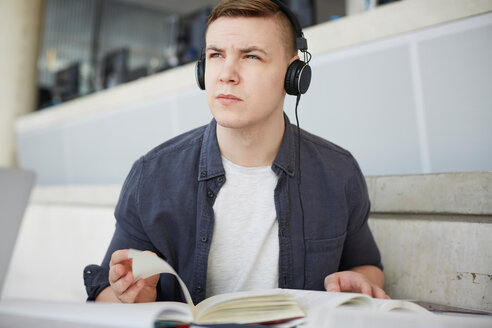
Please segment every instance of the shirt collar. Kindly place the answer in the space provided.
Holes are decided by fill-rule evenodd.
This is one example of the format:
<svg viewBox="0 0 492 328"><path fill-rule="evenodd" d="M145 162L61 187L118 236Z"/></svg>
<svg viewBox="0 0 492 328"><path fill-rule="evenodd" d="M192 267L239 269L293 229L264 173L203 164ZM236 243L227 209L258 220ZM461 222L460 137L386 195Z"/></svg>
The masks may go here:
<svg viewBox="0 0 492 328"><path fill-rule="evenodd" d="M295 134L292 126L286 114L284 112L284 116L285 128L284 133L280 147L272 166L274 169L278 168L282 170L290 176L294 176L296 165L296 145Z"/></svg>
<svg viewBox="0 0 492 328"><path fill-rule="evenodd" d="M203 138L202 145L199 162L198 181L201 181L213 178L219 176L224 175L225 173L223 166L220 152L217 139L216 130L216 121L217 120L213 119L208 125L205 130Z"/></svg>
<svg viewBox="0 0 492 328"><path fill-rule="evenodd" d="M203 138L199 162L198 181L202 181L226 174L225 173L218 144L216 132L216 120L212 119L205 130ZM290 176L294 176L296 161L296 145L295 134L288 118L284 113L285 130L279 150L272 166L273 170L278 174L278 169L282 170Z"/></svg>

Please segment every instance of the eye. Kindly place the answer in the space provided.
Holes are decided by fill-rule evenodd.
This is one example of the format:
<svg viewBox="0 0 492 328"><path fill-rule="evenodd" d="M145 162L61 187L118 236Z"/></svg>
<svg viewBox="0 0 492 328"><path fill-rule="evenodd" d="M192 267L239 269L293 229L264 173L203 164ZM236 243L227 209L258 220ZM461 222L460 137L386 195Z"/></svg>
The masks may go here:
<svg viewBox="0 0 492 328"><path fill-rule="evenodd" d="M221 57L221 54L219 53L211 53L209 56L209 58L217 58Z"/></svg>
<svg viewBox="0 0 492 328"><path fill-rule="evenodd" d="M246 58L251 59L261 59L257 56L253 55L246 55Z"/></svg>

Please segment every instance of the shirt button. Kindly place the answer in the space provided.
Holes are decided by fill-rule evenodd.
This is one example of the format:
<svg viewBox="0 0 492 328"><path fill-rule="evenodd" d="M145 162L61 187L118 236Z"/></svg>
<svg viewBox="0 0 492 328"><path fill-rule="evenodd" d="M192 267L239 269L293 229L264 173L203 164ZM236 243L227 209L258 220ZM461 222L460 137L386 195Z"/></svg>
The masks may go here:
<svg viewBox="0 0 492 328"><path fill-rule="evenodd" d="M202 292L203 288L201 286L197 286L195 290L197 290L195 291L199 293Z"/></svg>
<svg viewBox="0 0 492 328"><path fill-rule="evenodd" d="M201 241L205 243L206 242L208 241L208 238L204 236L202 238L201 236Z"/></svg>
<svg viewBox="0 0 492 328"><path fill-rule="evenodd" d="M202 171L200 174L201 177L203 178L207 176L207 171Z"/></svg>
<svg viewBox="0 0 492 328"><path fill-rule="evenodd" d="M207 195L209 198L213 198L214 197L214 193L212 191L208 191L207 194Z"/></svg>
<svg viewBox="0 0 492 328"><path fill-rule="evenodd" d="M222 176L220 176L217 181L220 183L223 183L224 181L224 177Z"/></svg>

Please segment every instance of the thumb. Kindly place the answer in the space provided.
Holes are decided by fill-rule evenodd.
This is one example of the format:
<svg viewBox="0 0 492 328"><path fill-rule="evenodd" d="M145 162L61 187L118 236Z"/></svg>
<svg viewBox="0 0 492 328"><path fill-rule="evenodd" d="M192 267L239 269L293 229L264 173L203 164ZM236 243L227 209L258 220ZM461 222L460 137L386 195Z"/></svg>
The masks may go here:
<svg viewBox="0 0 492 328"><path fill-rule="evenodd" d="M144 279L146 285L154 287L156 287L160 277L160 274L156 274L156 275L151 276Z"/></svg>
<svg viewBox="0 0 492 328"><path fill-rule="evenodd" d="M337 275L336 274L332 274L330 275L329 275L325 278L324 285L326 291L335 292L341 292L341 289L339 280Z"/></svg>

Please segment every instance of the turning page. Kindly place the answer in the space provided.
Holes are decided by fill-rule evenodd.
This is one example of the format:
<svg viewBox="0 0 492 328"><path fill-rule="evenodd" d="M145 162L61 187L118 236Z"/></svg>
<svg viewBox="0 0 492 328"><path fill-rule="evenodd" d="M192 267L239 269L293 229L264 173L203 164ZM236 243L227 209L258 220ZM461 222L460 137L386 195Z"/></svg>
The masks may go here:
<svg viewBox="0 0 492 328"><path fill-rule="evenodd" d="M135 280L142 278L144 279L156 274L164 273L168 273L174 275L177 279L180 285L185 297L186 301L190 306L195 307L191 297L188 289L185 284L175 271L167 262L152 254L140 251L134 249L130 249L128 255L132 260L132 269L134 276Z"/></svg>

